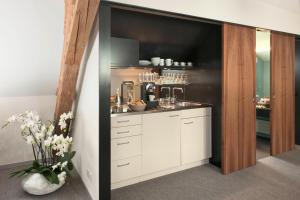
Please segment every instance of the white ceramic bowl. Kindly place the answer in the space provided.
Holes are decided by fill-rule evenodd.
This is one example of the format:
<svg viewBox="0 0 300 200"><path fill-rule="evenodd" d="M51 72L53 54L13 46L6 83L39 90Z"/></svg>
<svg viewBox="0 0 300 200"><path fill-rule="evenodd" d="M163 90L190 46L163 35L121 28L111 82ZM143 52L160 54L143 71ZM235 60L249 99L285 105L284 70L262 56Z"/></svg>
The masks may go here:
<svg viewBox="0 0 300 200"><path fill-rule="evenodd" d="M139 60L139 65L142 66L147 66L151 64L151 62L147 60Z"/></svg>

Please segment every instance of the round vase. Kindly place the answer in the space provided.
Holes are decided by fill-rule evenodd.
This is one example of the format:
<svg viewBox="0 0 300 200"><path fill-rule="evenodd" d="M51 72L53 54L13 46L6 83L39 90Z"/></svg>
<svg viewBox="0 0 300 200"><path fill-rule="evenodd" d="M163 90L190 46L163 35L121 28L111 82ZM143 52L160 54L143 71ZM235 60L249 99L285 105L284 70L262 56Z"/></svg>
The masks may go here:
<svg viewBox="0 0 300 200"><path fill-rule="evenodd" d="M60 184L53 184L48 181L42 174L38 173L34 173L32 174L28 174L22 181L22 186L23 190L30 194L35 195L43 195L51 193L55 191L64 185L65 181L65 178L60 180L59 183Z"/></svg>

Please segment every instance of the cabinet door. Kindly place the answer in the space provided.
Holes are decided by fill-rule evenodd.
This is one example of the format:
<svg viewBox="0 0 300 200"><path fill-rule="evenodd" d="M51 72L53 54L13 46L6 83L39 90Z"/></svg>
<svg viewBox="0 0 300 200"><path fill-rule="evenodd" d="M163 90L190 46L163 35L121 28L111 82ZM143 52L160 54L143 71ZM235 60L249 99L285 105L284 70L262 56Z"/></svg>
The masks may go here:
<svg viewBox="0 0 300 200"><path fill-rule="evenodd" d="M255 40L255 28L248 27L230 24L223 24L223 57L222 110L222 172L226 174L255 165L256 161L256 131L255 127L256 111L255 107L256 89L256 67Z"/></svg>
<svg viewBox="0 0 300 200"><path fill-rule="evenodd" d="M211 157L211 118L212 117L209 116L205 117L200 117L184 119L181 120L181 158L182 164L186 164L194 162L203 160Z"/></svg>
<svg viewBox="0 0 300 200"><path fill-rule="evenodd" d="M175 111L174 112L170 112L147 114L143 115L143 123L142 146L142 173L146 174L159 171L178 166L180 165L180 117L179 112Z"/></svg>
<svg viewBox="0 0 300 200"><path fill-rule="evenodd" d="M141 156L135 156L137 157L132 157L120 160L116 160L111 162L111 183L114 183L130 179L136 177L140 176L141 162Z"/></svg>
<svg viewBox="0 0 300 200"><path fill-rule="evenodd" d="M202 148L202 155L201 160L211 158L212 154L212 133L211 120L211 116L207 116L205 117L201 117L202 121L202 124L201 124L203 128L202 128L204 135L203 133L203 138L201 146Z"/></svg>

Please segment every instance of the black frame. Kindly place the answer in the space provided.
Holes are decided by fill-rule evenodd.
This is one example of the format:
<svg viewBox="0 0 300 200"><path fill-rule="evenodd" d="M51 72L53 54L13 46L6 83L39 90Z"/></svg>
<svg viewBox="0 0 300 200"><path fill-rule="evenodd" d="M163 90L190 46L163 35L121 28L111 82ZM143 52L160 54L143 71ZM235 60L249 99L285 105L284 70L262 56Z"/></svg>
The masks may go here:
<svg viewBox="0 0 300 200"><path fill-rule="evenodd" d="M110 111L110 86L111 82L110 59L110 22L111 8L105 4L101 4L99 11L100 11L99 18L99 64L100 62L99 71L99 152L99 198L102 200L111 200L111 148L110 146L111 142Z"/></svg>
<svg viewBox="0 0 300 200"><path fill-rule="evenodd" d="M111 77L110 56L111 18L111 9L115 8L133 11L176 18L179 19L184 19L194 21L220 25L222 22L214 20L207 19L163 11L159 11L151 9L134 6L125 5L117 3L105 2L100 2L99 17L99 52L100 50L99 59L99 119L99 187L99 198L102 200L110 200L111 198L111 129L110 122L111 124L110 111L110 93Z"/></svg>

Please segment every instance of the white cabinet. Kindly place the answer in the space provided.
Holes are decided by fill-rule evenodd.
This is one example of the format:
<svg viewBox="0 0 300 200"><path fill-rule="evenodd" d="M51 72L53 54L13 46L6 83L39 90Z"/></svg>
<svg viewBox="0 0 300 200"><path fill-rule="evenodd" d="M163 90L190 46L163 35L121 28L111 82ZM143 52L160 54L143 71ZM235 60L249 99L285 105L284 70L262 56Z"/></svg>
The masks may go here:
<svg viewBox="0 0 300 200"><path fill-rule="evenodd" d="M193 109L177 111L153 113L138 115L129 115L112 117L111 144L111 176L112 188L116 188L121 187L160 176L198 166L208 162L207 159L211 157L211 108L199 108Z"/></svg>
<svg viewBox="0 0 300 200"><path fill-rule="evenodd" d="M200 109L194 109L192 114L188 114L185 110L184 112L186 113L181 116L188 116L191 118L185 118L181 119L181 164L187 164L207 159L211 157L211 116L208 115L211 113L210 108L202 108ZM209 114L204 116L203 113Z"/></svg>
<svg viewBox="0 0 300 200"><path fill-rule="evenodd" d="M111 137L112 139L117 138L127 137L132 136L141 135L142 130L140 129L142 129L141 125L135 125L133 126L128 126L120 127L116 127L111 129Z"/></svg>
<svg viewBox="0 0 300 200"><path fill-rule="evenodd" d="M131 115L129 116L123 116L113 117L111 121L111 167L111 171L112 173L111 178L111 182L115 183L133 178L140 176L141 168L141 131L142 115Z"/></svg>
<svg viewBox="0 0 300 200"><path fill-rule="evenodd" d="M180 165L180 111L174 111L172 112L167 112L147 114L143 115L142 136L142 174L147 174L159 171L178 166Z"/></svg>
<svg viewBox="0 0 300 200"><path fill-rule="evenodd" d="M124 159L112 161L111 164L111 182L114 183L122 181L139 176L141 171L141 156L135 156L137 157L132 157Z"/></svg>
<svg viewBox="0 0 300 200"><path fill-rule="evenodd" d="M111 127L121 127L133 125L140 125L142 122L142 116L140 115L128 115L126 116L127 115L123 116L115 117L111 118Z"/></svg>
<svg viewBox="0 0 300 200"><path fill-rule="evenodd" d="M133 137L128 137L116 139L111 140L111 160L117 160L135 156L140 155L141 155L141 136L131 136Z"/></svg>
<svg viewBox="0 0 300 200"><path fill-rule="evenodd" d="M200 108L194 109L182 110L181 112L181 116L182 120L184 118L190 118L204 116L211 116L212 111L210 107L206 107L208 108Z"/></svg>

